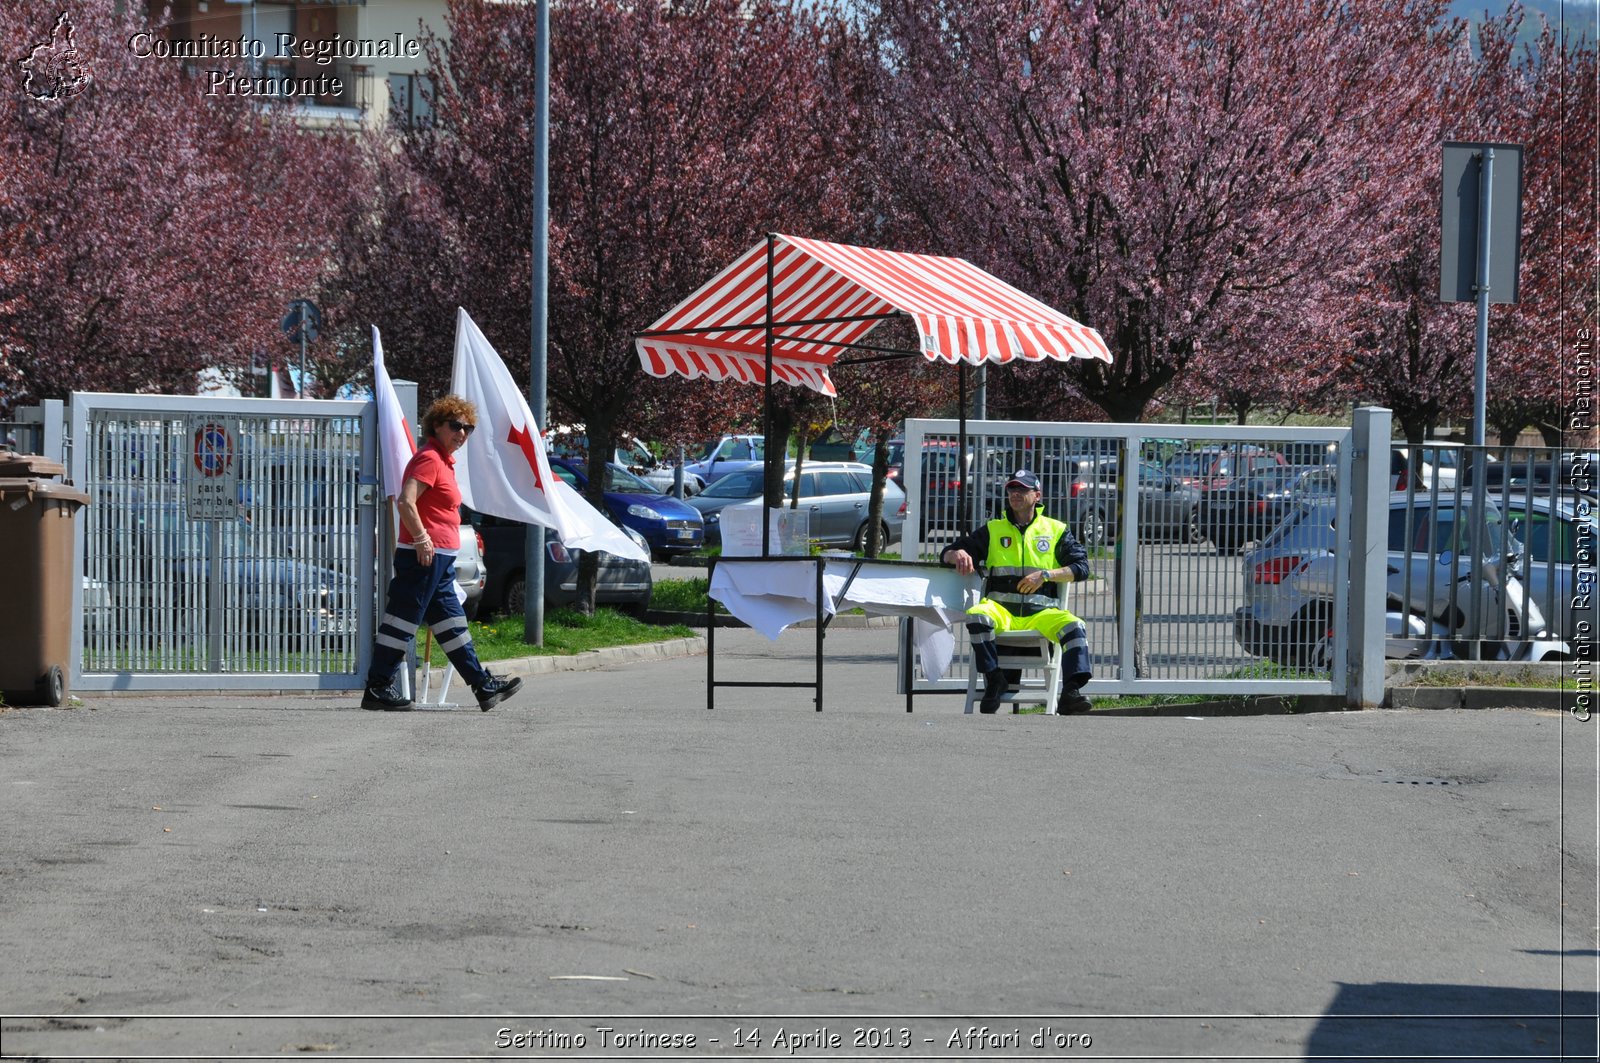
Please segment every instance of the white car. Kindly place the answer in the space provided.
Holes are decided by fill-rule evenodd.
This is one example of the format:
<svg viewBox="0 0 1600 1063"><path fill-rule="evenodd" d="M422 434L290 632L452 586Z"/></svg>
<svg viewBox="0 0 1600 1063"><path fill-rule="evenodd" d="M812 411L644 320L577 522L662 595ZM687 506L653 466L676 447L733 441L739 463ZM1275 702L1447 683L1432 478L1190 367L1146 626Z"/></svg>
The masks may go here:
<svg viewBox="0 0 1600 1063"><path fill-rule="evenodd" d="M1491 495L1504 505L1509 528L1525 548L1513 571L1545 614L1555 634L1569 643L1576 655L1594 660L1600 641L1600 596L1593 559L1600 536L1600 505L1593 497L1570 492L1551 494L1548 485L1532 489L1514 488L1504 494L1494 490Z"/></svg>
<svg viewBox="0 0 1600 1063"><path fill-rule="evenodd" d="M1247 603L1234 612L1235 639L1248 652L1286 666L1325 671L1332 667L1336 499L1313 499L1300 502L1263 541L1243 557ZM1387 560L1386 657L1456 656L1452 643L1474 629L1479 596L1472 579L1471 495L1439 497L1437 510L1428 496L1416 495L1409 511L1405 492L1391 494ZM1501 512L1486 502L1486 532L1479 563L1484 619L1482 639L1494 644L1496 657L1525 660L1555 659L1569 653L1566 643L1548 637L1545 617L1514 573L1520 545L1506 534Z"/></svg>
<svg viewBox="0 0 1600 1063"><path fill-rule="evenodd" d="M640 438L630 435L621 435L615 442L611 463L619 465L665 494L674 495L675 467L658 460ZM547 432L547 441L551 454L573 462L586 471L589 458L589 447L584 425L561 425ZM692 476L684 476L684 492L686 496L695 493L704 485Z"/></svg>
<svg viewBox="0 0 1600 1063"><path fill-rule="evenodd" d="M1408 446L1392 447L1391 490L1405 490L1413 469L1417 473L1413 489L1418 492L1436 487L1441 491L1452 490L1456 487L1465 453L1461 444L1428 442L1421 447L1419 455L1414 458Z"/></svg>
<svg viewBox="0 0 1600 1063"><path fill-rule="evenodd" d="M464 591L463 611L470 620L476 617L486 582L487 567L484 558L485 553L483 540L473 524L463 519L460 526L460 547L455 562L456 582Z"/></svg>

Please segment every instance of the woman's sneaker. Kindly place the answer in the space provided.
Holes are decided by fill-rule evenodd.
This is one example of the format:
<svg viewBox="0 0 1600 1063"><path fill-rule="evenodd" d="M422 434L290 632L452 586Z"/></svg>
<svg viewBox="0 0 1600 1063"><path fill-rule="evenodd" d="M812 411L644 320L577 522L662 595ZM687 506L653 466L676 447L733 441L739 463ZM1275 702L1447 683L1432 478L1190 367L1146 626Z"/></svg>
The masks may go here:
<svg viewBox="0 0 1600 1063"><path fill-rule="evenodd" d="M497 704L515 694L522 687L522 679L518 677L500 678L486 672L486 679L474 690L481 711L488 711Z"/></svg>
<svg viewBox="0 0 1600 1063"><path fill-rule="evenodd" d="M365 689L361 704L362 709L376 711L408 711L412 709L411 700L397 692L391 684L380 686L369 685Z"/></svg>

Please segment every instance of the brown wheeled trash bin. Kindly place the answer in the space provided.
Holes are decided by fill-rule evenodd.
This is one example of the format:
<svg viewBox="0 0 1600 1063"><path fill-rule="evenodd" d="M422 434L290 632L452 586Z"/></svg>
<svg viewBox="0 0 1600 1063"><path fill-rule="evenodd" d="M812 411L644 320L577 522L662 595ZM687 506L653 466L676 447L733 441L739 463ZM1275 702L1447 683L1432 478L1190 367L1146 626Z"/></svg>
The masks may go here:
<svg viewBox="0 0 1600 1063"><path fill-rule="evenodd" d="M58 706L64 701L70 666L75 517L79 508L89 502L88 495L66 484L24 476L0 476L0 554L9 569L0 582L6 588L0 603L0 692L9 704L42 704ZM32 467L47 475L61 467L41 457ZM7 472L20 470L11 454L0 465Z"/></svg>

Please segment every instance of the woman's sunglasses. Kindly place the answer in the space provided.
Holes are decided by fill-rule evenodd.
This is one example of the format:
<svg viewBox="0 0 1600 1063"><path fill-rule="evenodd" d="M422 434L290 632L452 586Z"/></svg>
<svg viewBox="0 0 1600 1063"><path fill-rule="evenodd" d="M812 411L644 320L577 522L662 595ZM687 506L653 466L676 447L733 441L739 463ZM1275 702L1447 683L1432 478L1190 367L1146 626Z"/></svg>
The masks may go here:
<svg viewBox="0 0 1600 1063"><path fill-rule="evenodd" d="M463 422L458 420L449 420L444 423L449 425L453 430L464 433L470 436L475 428L475 424Z"/></svg>

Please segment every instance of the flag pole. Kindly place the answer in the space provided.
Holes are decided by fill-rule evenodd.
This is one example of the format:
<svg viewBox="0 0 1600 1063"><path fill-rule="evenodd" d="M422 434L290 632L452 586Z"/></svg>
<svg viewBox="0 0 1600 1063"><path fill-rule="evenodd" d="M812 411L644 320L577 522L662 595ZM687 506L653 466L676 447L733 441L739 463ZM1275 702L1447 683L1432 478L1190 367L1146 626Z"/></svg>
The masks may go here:
<svg viewBox="0 0 1600 1063"><path fill-rule="evenodd" d="M533 159L534 176L532 249L531 368L529 399L535 422L529 431L539 432L547 423L547 353L549 85L549 0L536 0L535 104ZM526 531L525 564L524 642L538 646L544 645L544 576L545 528L530 524Z"/></svg>

